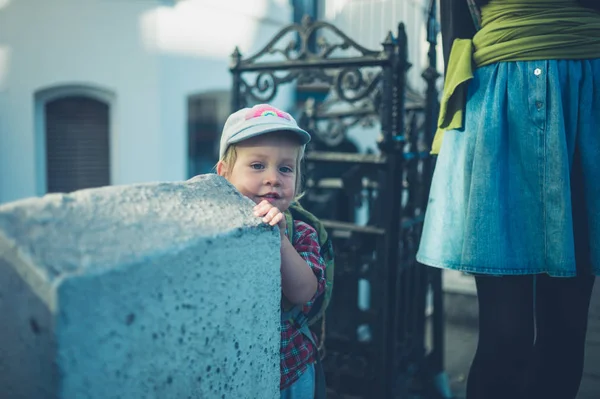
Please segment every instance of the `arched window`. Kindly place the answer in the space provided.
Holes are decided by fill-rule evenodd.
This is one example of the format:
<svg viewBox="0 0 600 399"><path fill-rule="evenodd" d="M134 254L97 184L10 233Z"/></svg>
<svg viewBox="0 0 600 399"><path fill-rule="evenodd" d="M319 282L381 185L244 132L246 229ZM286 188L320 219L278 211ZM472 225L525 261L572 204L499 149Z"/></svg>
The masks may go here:
<svg viewBox="0 0 600 399"><path fill-rule="evenodd" d="M110 185L110 99L105 92L83 87L61 87L42 91L36 94L36 108L38 148L38 184L44 192L69 192L81 189Z"/></svg>

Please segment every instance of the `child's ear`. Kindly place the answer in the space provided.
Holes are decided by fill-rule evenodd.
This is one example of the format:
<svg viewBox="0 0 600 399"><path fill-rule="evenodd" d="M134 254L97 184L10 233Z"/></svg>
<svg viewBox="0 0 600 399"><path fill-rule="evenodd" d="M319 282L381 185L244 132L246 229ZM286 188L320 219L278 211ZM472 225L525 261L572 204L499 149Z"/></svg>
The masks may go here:
<svg viewBox="0 0 600 399"><path fill-rule="evenodd" d="M226 177L226 175L228 171L227 164L223 161L219 161L217 164L217 174L220 176Z"/></svg>

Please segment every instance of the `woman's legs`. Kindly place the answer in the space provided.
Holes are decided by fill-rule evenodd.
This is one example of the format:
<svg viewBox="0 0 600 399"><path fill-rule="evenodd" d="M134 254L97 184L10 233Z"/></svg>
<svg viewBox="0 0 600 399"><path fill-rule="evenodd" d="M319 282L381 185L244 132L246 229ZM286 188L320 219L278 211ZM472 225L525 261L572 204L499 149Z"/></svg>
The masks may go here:
<svg viewBox="0 0 600 399"><path fill-rule="evenodd" d="M470 371L467 384L467 399L527 399L524 393L524 376L528 368L534 343L533 286L533 275L504 277L480 276L475 277L477 287L479 308L479 338L477 350Z"/></svg>
<svg viewBox="0 0 600 399"><path fill-rule="evenodd" d="M529 389L529 398L542 398L575 399L578 391L583 371L585 342L590 298L594 282L594 276L581 276L573 278L553 278L546 275L537 276L536 298L536 323L537 327L535 344L528 381Z"/></svg>
<svg viewBox="0 0 600 399"><path fill-rule="evenodd" d="M589 303L595 277L584 275L572 278L557 278L546 275L530 276L476 277L479 306L479 341L467 383L467 399L494 399L498 398L525 399L547 398L572 399L576 397L582 375ZM534 290L534 277L536 281Z"/></svg>
<svg viewBox="0 0 600 399"><path fill-rule="evenodd" d="M588 220L588 205L585 200L585 176L580 152L577 148L574 154L571 177L571 195L576 264L578 276L573 278L553 278L546 275L537 276L536 299L536 323L537 329L535 346L528 381L530 398L541 398L574 399L578 391L582 375L584 360L584 352L590 299L595 279L589 267L591 263L590 255L591 251Z"/></svg>

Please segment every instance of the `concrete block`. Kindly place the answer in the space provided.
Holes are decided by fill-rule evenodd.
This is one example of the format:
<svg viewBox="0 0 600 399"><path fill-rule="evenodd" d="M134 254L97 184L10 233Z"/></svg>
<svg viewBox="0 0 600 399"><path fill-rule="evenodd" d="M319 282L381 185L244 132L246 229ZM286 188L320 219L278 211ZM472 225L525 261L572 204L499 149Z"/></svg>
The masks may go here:
<svg viewBox="0 0 600 399"><path fill-rule="evenodd" d="M215 175L203 175L186 182L107 187L28 199L0 206L0 397L9 399L206 398L279 398L280 257L278 233L252 215L252 202L238 194L229 183Z"/></svg>

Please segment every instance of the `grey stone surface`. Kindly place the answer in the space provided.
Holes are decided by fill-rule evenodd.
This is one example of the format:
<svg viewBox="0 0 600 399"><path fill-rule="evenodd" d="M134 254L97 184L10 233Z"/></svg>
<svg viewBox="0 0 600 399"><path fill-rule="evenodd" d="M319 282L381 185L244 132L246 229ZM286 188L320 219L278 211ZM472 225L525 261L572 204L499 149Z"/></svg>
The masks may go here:
<svg viewBox="0 0 600 399"><path fill-rule="evenodd" d="M279 314L280 287L278 234L252 215L252 202L238 194L225 180L214 175L204 175L182 183L163 183L101 188L29 199L0 206L0 314L3 322L0 331L0 398L276 398L279 394Z"/></svg>

